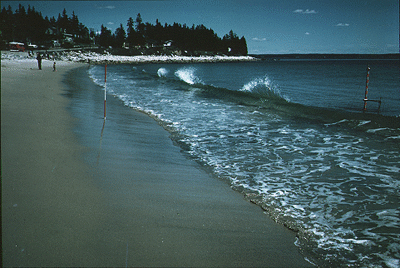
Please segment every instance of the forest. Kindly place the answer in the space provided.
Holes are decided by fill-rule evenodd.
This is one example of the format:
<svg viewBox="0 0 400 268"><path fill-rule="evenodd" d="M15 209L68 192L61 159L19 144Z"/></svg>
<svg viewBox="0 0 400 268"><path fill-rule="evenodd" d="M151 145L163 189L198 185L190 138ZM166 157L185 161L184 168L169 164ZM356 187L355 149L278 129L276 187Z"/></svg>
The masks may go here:
<svg viewBox="0 0 400 268"><path fill-rule="evenodd" d="M13 41L37 45L41 48L49 49L55 47L67 48L95 46L108 49L117 54L133 55L144 54L169 54L196 55L212 54L235 55L247 55L247 44L244 37L239 38L232 30L221 38L212 30L202 24L190 27L185 24L176 23L163 25L157 20L154 25L148 22L144 23L139 12L134 20L131 16L127 21L126 26L121 25L113 32L102 24L100 31L96 33L94 29L89 29L79 21L78 17L73 11L70 17L65 9L56 17L43 17L41 13L29 5L27 9L22 4L13 12L10 6L2 8L0 16L0 27L1 49L7 48L8 42Z"/></svg>

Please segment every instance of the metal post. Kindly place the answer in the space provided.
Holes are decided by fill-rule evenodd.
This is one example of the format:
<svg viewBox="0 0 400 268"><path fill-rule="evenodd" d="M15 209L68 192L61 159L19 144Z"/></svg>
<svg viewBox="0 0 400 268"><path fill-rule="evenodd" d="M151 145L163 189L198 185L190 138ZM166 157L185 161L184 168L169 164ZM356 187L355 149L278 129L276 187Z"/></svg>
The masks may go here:
<svg viewBox="0 0 400 268"><path fill-rule="evenodd" d="M367 69L367 73L366 84L365 92L364 105L364 109L362 110L366 111L366 109L368 98L367 99L368 91L369 78L370 72L370 68L368 65Z"/></svg>
<svg viewBox="0 0 400 268"><path fill-rule="evenodd" d="M106 119L106 92L107 92L106 88L107 72L107 64L105 64L105 81L104 96L104 119Z"/></svg>

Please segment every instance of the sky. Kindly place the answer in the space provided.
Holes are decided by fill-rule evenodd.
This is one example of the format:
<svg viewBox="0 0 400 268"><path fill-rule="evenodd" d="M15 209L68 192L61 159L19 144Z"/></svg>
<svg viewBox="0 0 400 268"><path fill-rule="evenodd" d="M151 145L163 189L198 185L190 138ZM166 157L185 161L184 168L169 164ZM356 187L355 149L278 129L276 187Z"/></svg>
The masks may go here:
<svg viewBox="0 0 400 268"><path fill-rule="evenodd" d="M11 6L14 12L20 3L27 8L28 4L42 13L43 17L58 17L65 7L69 18L74 10L80 22L89 28L99 31L102 24L113 31L122 24L126 31L127 20L131 17L135 20L139 12L144 22L155 24L157 18L163 24L171 24L175 22L189 26L202 24L214 30L220 38L231 30L239 36L246 38L249 54L281 54L304 53L351 53L370 54L399 53L399 0L393 0L181 0L159 1L128 1L1 1L1 8Z"/></svg>

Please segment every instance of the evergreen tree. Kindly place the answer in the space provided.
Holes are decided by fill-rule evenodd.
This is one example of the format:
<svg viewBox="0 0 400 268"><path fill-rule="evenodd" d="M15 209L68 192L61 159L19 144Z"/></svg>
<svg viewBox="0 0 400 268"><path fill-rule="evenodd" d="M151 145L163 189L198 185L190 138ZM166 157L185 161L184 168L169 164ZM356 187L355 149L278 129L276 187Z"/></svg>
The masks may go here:
<svg viewBox="0 0 400 268"><path fill-rule="evenodd" d="M20 4L19 3L19 8L15 11L14 20L13 35L13 39L20 41L25 42L27 37L27 30L26 26L27 24L25 7Z"/></svg>
<svg viewBox="0 0 400 268"><path fill-rule="evenodd" d="M135 42L139 45L144 45L145 43L144 32L145 26L142 22L142 19L140 13L138 13L136 20L136 33L137 31L135 38Z"/></svg>
<svg viewBox="0 0 400 268"><path fill-rule="evenodd" d="M60 29L64 32L68 32L69 28L69 21L65 7L63 10L62 17L59 13L58 21L57 22Z"/></svg>
<svg viewBox="0 0 400 268"><path fill-rule="evenodd" d="M3 7L1 14L0 22L0 26L1 36L2 40L15 41L14 36L14 29L15 27L14 16L10 5L8 8Z"/></svg>
<svg viewBox="0 0 400 268"><path fill-rule="evenodd" d="M127 41L130 45L130 47L133 47L135 37L134 22L132 17L130 17L127 22Z"/></svg>
<svg viewBox="0 0 400 268"><path fill-rule="evenodd" d="M107 47L112 46L113 41L112 39L111 30L108 29L102 25L101 26L101 32L99 38L99 45L103 47Z"/></svg>
<svg viewBox="0 0 400 268"><path fill-rule="evenodd" d="M143 22L141 16L141 14L139 13L137 14L136 23L136 30L138 33L143 35L144 33L144 26L142 22Z"/></svg>
<svg viewBox="0 0 400 268"><path fill-rule="evenodd" d="M224 36L222 41L223 45L223 51L228 53L228 55L247 55L247 44L245 39L243 36L241 39L231 30L228 34Z"/></svg>
<svg viewBox="0 0 400 268"><path fill-rule="evenodd" d="M221 39L214 31L203 25L194 25L190 28L185 24L174 23L169 26L166 22L163 26L157 18L155 25L148 23L144 23L139 12L135 20L130 17L127 22L127 33L121 24L116 30L114 34L108 29L102 25L100 34L96 35L93 30L89 31L83 24L79 22L78 17L73 10L71 17L68 17L65 7L62 14L58 13L58 18L43 18L42 14L29 5L26 11L24 6L20 4L13 14L10 5L7 9L3 7L0 16L0 32L2 40L9 41L29 42L43 44L47 41L57 39L62 40L65 33L73 34L74 38L74 42L82 44L91 42L91 38L95 37L98 44L104 47L114 46L120 48L125 41L129 43L131 48L147 44L158 46L160 49L167 40L172 42L172 49L186 51L190 53L200 54L205 52L229 54L230 55L247 55L247 45L245 37L239 38L232 30ZM51 27L50 31L47 30Z"/></svg>
<svg viewBox="0 0 400 268"><path fill-rule="evenodd" d="M69 21L69 29L68 29L72 34L76 34L75 35L80 33L79 29L80 27L78 18L73 11L72 14L71 18L67 21Z"/></svg>
<svg viewBox="0 0 400 268"><path fill-rule="evenodd" d="M129 43L130 47L131 48L132 48L138 45L142 45L143 39L144 41L143 37L140 37L140 34L134 29L139 27L135 26L134 27L135 23L132 17L131 16L128 20L127 25L127 42ZM141 21L140 19L139 21Z"/></svg>
<svg viewBox="0 0 400 268"><path fill-rule="evenodd" d="M154 34L156 38L155 38L157 42L161 44L162 43L164 42L162 41L165 41L163 34L163 27L159 21L160 20L156 19L156 24L154 28Z"/></svg>
<svg viewBox="0 0 400 268"><path fill-rule="evenodd" d="M120 26L120 27L116 29L115 34L115 47L120 48L122 47L124 42L125 42L126 37L126 33L121 23Z"/></svg>
<svg viewBox="0 0 400 268"><path fill-rule="evenodd" d="M243 35L242 38L240 40L240 49L239 54L244 56L248 55L247 43L245 38Z"/></svg>

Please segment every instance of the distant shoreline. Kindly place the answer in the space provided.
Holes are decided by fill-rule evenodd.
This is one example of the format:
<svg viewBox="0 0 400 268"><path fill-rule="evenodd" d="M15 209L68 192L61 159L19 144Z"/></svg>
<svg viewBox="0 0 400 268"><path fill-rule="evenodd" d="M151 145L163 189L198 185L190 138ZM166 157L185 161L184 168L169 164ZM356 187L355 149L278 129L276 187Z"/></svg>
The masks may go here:
<svg viewBox="0 0 400 268"><path fill-rule="evenodd" d="M333 59L331 60L347 59L351 60L352 59L358 60L365 59L370 59L368 60L377 59L387 59L400 60L400 53L376 54L327 54L329 53L324 54L320 54L314 53L316 54L250 54L248 55L261 60L308 60L312 59L319 60L326 60Z"/></svg>
<svg viewBox="0 0 400 268"><path fill-rule="evenodd" d="M90 51L73 49L75 50L39 50L33 51L33 55L29 56L28 52L19 52L1 51L1 60L36 60L36 53L41 53L46 56L42 58L56 61L77 62L95 64L131 64L154 63L206 63L229 62L273 61L288 60L400 60L400 54L325 54L250 54L246 56L207 55L197 56L159 55L143 55L129 56L115 55L108 53L101 53Z"/></svg>
<svg viewBox="0 0 400 268"><path fill-rule="evenodd" d="M56 51L48 50L44 51L42 50L33 51L33 55L29 56L28 52L19 52L1 51L1 60L22 60L26 59L31 60L36 60L36 53L41 53L43 59L58 61L68 61L95 64L130 64L153 63L205 63L228 62L239 62L256 61L260 60L251 56L222 56L218 55L212 56L189 56L167 55L147 55L127 56L115 55L108 53L101 54L99 53L88 51L64 51L60 50Z"/></svg>

